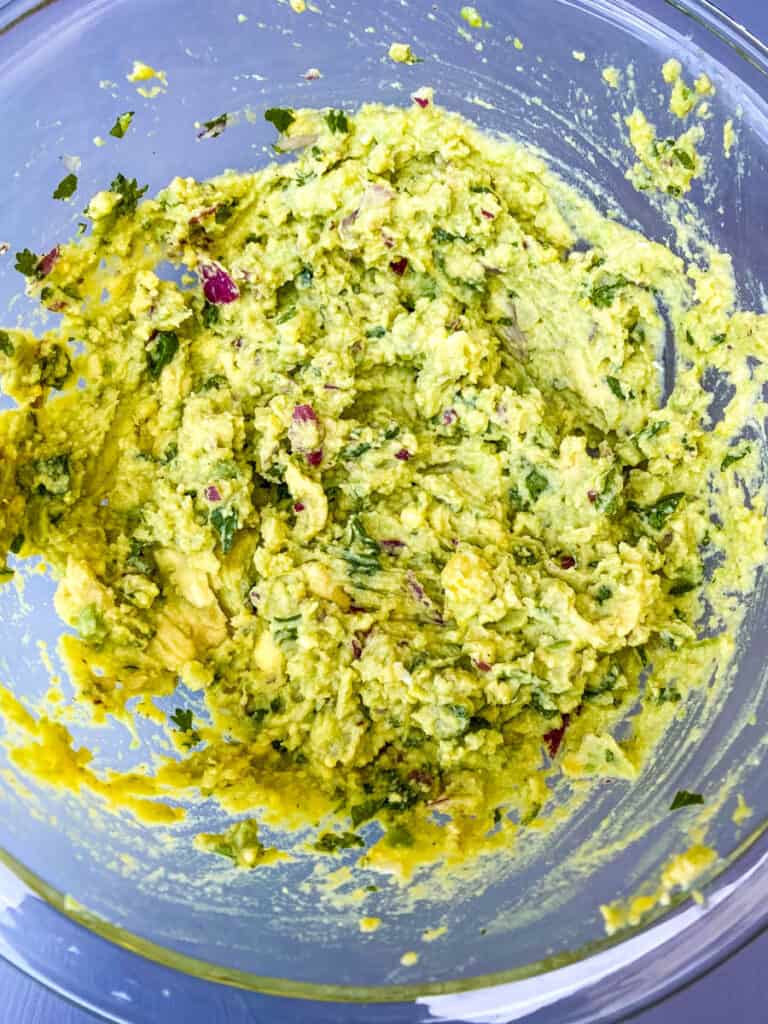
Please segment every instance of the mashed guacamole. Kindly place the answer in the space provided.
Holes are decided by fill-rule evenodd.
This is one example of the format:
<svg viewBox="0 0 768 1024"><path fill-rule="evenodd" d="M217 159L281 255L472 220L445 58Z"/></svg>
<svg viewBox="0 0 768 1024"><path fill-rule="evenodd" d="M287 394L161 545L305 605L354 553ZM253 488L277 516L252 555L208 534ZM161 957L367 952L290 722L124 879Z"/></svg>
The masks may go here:
<svg viewBox="0 0 768 1024"><path fill-rule="evenodd" d="M6 692L2 705L20 732L15 758L57 785L86 786L152 820L168 796L213 797L229 810L256 816L200 843L246 867L276 859L258 840L257 817L317 825L316 852L366 848L365 822L384 824L382 844L423 860L532 823L547 809L549 774L635 780L656 737L732 653L734 629L763 547L763 501L744 503L745 488L755 490L758 449L749 427L760 392L768 323L762 316L734 311L730 261L714 250L700 267L602 215L522 146L485 135L420 92L409 110L373 105L357 112L270 110L280 148L299 152L296 160L202 182L179 177L154 198L122 175L89 202L90 231L42 256L25 251L16 258L30 292L61 321L39 337L18 328L0 332L1 382L18 406L0 416L0 554L10 580L16 559L41 554L59 581L55 608L71 629L61 640L80 703L94 718L161 715L154 699L178 694L168 725L177 755L159 756L145 779L98 775L51 716L31 719ZM193 712L182 695L203 696L205 712Z"/></svg>

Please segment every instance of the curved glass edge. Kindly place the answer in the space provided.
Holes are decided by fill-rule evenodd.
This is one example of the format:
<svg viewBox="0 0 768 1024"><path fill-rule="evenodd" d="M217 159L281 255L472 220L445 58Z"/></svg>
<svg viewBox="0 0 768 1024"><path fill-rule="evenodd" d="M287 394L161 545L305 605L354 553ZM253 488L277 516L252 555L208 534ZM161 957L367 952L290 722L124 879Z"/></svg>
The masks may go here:
<svg viewBox="0 0 768 1024"><path fill-rule="evenodd" d="M166 969L266 996L347 1004L364 1002L391 1003L414 1001L439 1021L476 1020L478 1012L494 1012L494 1019L502 1020L505 1011L519 1021L521 1007L528 1013L548 1008L557 1009L557 1024L608 1019L616 1013L615 998L622 998L621 1010L638 1009L670 993L726 957L768 924L768 841L760 842L768 832L766 822L739 844L702 885L703 905L692 904L690 893L683 892L638 924L569 953L504 972L455 981L375 987L323 985L270 978L230 969L170 951L103 920L36 877L6 853L0 850L0 862L7 870L15 891L8 903L18 905L27 896L35 897L86 932ZM14 965L48 984L20 952L5 944L0 953ZM48 985L78 1003L78 994ZM658 956L665 957L665 975L659 978ZM628 978L634 994L628 1006L626 999ZM609 977L616 984L594 988ZM541 975L548 975L546 990L542 992ZM0 878L0 904L4 895Z"/></svg>
<svg viewBox="0 0 768 1024"><path fill-rule="evenodd" d="M735 953L768 927L768 848L749 868L736 875L737 865L768 831L765 821L711 871L702 887L704 905L685 908L691 894L681 892L669 905L645 916L640 924L570 952L509 971L457 981L376 987L322 985L273 979L226 968L170 951L107 922L48 885L0 848L0 862L28 894L86 931L87 939L98 938L167 970L264 996L352 1004L366 1001L395 1004L408 1000L429 1010L429 1020L449 1022L482 1020L518 1020L543 1010L556 1011L556 1024L582 1024L614 1020L618 1007L612 994L576 991L609 979L630 979L637 989L628 1002L624 985L620 985L622 1017L638 1012L687 985ZM663 0L666 5L691 18L768 78L768 46L709 0ZM0 956L10 964L76 1006L109 1021L128 1024L129 1018L87 1001L34 968L19 952L2 942ZM0 0L0 36L61 0ZM672 968L660 979L649 954L660 955L674 951ZM546 995L521 986L535 984L544 973L553 980ZM583 7L593 7L610 16L604 0L578 0ZM613 5L637 17L638 9L622 0L612 0ZM3 901L3 881L0 877L0 907ZM571 972L571 978L558 978L559 972Z"/></svg>

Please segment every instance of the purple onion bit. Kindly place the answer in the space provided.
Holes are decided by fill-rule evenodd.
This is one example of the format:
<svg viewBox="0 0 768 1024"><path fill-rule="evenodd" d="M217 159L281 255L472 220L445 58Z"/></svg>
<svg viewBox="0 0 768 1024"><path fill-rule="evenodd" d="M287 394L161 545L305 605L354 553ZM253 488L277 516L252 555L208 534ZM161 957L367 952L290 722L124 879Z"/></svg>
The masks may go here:
<svg viewBox="0 0 768 1024"><path fill-rule="evenodd" d="M293 504L293 511L297 514L305 510L305 506L303 502L298 501Z"/></svg>
<svg viewBox="0 0 768 1024"><path fill-rule="evenodd" d="M404 448L402 448L395 453L395 458L401 461L409 461L412 457L412 453Z"/></svg>
<svg viewBox="0 0 768 1024"><path fill-rule="evenodd" d="M429 99L423 96L413 95L411 99L423 109L427 108L429 105Z"/></svg>
<svg viewBox="0 0 768 1024"><path fill-rule="evenodd" d="M210 485L204 488L204 495L207 500L211 502L218 502L222 501L222 496L216 485Z"/></svg>
<svg viewBox="0 0 768 1024"><path fill-rule="evenodd" d="M41 258L37 265L37 273L39 277L46 277L53 269L60 256L60 248L57 244L54 248Z"/></svg>
<svg viewBox="0 0 768 1024"><path fill-rule="evenodd" d="M322 449L307 452L306 459L308 464L313 467L318 467L321 463L323 459L323 453Z"/></svg>
<svg viewBox="0 0 768 1024"><path fill-rule="evenodd" d="M402 276L408 267L408 261L407 257L402 257L398 259L390 262L390 269L398 276Z"/></svg>
<svg viewBox="0 0 768 1024"><path fill-rule="evenodd" d="M359 660L362 655L362 647L360 643L357 638L353 638L351 642L352 651L354 660Z"/></svg>
<svg viewBox="0 0 768 1024"><path fill-rule="evenodd" d="M400 550L406 546L404 542L396 539L379 540L380 547L386 552L393 555L397 554Z"/></svg>
<svg viewBox="0 0 768 1024"><path fill-rule="evenodd" d="M482 672L487 672L491 671L491 665L483 660L476 660L474 663L477 669Z"/></svg>
<svg viewBox="0 0 768 1024"><path fill-rule="evenodd" d="M258 605L260 600L260 596L256 587L252 587L249 592L249 600L251 604L254 609L258 609Z"/></svg>
<svg viewBox="0 0 768 1024"><path fill-rule="evenodd" d="M450 409L444 411L443 416L443 423L445 426L449 426L453 424L458 419L458 415L454 409L450 407Z"/></svg>
<svg viewBox="0 0 768 1024"><path fill-rule="evenodd" d="M230 276L219 263L213 261L200 264L199 272L202 279L204 296L213 305L227 304L236 300L241 296L238 287Z"/></svg>
<svg viewBox="0 0 768 1024"><path fill-rule="evenodd" d="M305 423L308 422L317 422L318 418L316 413L312 406L308 404L301 404L294 407L292 415L293 422Z"/></svg>

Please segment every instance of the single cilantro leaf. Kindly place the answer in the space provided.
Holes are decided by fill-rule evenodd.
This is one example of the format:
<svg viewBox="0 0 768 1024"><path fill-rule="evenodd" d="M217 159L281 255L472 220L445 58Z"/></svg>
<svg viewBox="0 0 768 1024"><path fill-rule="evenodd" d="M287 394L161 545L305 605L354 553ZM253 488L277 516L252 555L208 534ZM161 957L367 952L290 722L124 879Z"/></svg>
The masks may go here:
<svg viewBox="0 0 768 1024"><path fill-rule="evenodd" d="M751 449L751 445L747 445L741 452L737 453L733 452L729 452L723 459L720 466L721 471L725 471L730 466L740 461L750 453Z"/></svg>
<svg viewBox="0 0 768 1024"><path fill-rule="evenodd" d="M365 334L367 338L380 338L384 337L387 333L386 327L381 326L376 326L366 330Z"/></svg>
<svg viewBox="0 0 768 1024"><path fill-rule="evenodd" d="M204 139L215 138L221 135L227 127L229 117L226 112L212 119L202 123L203 130L198 133L198 139Z"/></svg>
<svg viewBox="0 0 768 1024"><path fill-rule="evenodd" d="M235 534L238 528L238 513L237 509L233 508L226 511L217 507L212 513L210 519L211 524L218 534L222 551L225 555L231 550L234 543Z"/></svg>
<svg viewBox="0 0 768 1024"><path fill-rule="evenodd" d="M71 197L77 189L78 185L78 177L71 172L60 181L53 193L53 198L59 200L65 200Z"/></svg>
<svg viewBox="0 0 768 1024"><path fill-rule="evenodd" d="M267 121L273 124L277 131L282 134L286 131L295 120L295 115L292 109L288 108L270 108L265 111L264 117Z"/></svg>
<svg viewBox="0 0 768 1024"><path fill-rule="evenodd" d="M697 793L693 793L685 790L679 790L676 794L670 806L670 810L672 811L689 806L703 804L704 800L703 796Z"/></svg>
<svg viewBox="0 0 768 1024"><path fill-rule="evenodd" d="M681 492L676 492L665 496L657 501L653 506L643 507L634 502L629 502L627 506L630 510L638 514L655 530L661 530L669 516L675 511L685 495Z"/></svg>
<svg viewBox="0 0 768 1024"><path fill-rule="evenodd" d="M115 208L119 215L132 213L136 210L139 200L148 190L148 186L139 187L136 179L128 179L120 172L110 185L109 190L120 195L120 201Z"/></svg>
<svg viewBox="0 0 768 1024"><path fill-rule="evenodd" d="M7 331L0 330L0 352L10 357L14 354L14 345Z"/></svg>
<svg viewBox="0 0 768 1024"><path fill-rule="evenodd" d="M179 348L178 336L175 332L167 331L159 331L155 336L147 353L148 366L150 377L155 380L159 378L162 371L172 360Z"/></svg>
<svg viewBox="0 0 768 1024"><path fill-rule="evenodd" d="M694 590L700 585L697 581L684 577L680 577L673 581L668 591L669 596L681 596Z"/></svg>
<svg viewBox="0 0 768 1024"><path fill-rule="evenodd" d="M526 477L525 483L532 500L535 501L540 497L542 493L548 489L549 483L546 477L534 468Z"/></svg>
<svg viewBox="0 0 768 1024"><path fill-rule="evenodd" d="M113 126L109 132L110 135L119 139L124 137L130 126L135 112L129 111L118 116Z"/></svg>
<svg viewBox="0 0 768 1024"><path fill-rule="evenodd" d="M193 728L193 712L189 709L176 708L174 712L170 717L176 728L186 736L191 745L197 744L201 738L199 732Z"/></svg>
<svg viewBox="0 0 768 1024"><path fill-rule="evenodd" d="M621 383L618 378L611 376L607 376L606 381L611 391L617 399L624 401L626 400L626 396L623 390Z"/></svg>
<svg viewBox="0 0 768 1024"><path fill-rule="evenodd" d="M332 110L324 117L332 133L347 133L349 130L349 123L346 114L341 110Z"/></svg>
<svg viewBox="0 0 768 1024"><path fill-rule="evenodd" d="M36 277L40 258L30 250L25 248L20 252L16 253L14 268L27 277Z"/></svg>
<svg viewBox="0 0 768 1024"><path fill-rule="evenodd" d="M688 170L695 171L695 161L687 151L676 147L673 151L675 157L682 166Z"/></svg>
<svg viewBox="0 0 768 1024"><path fill-rule="evenodd" d="M598 603L602 604L613 596L613 592L611 588L604 584L601 584L596 592L595 597Z"/></svg>
<svg viewBox="0 0 768 1024"><path fill-rule="evenodd" d="M323 833L313 847L317 852L326 853L336 853L342 850L354 848L361 848L365 846L363 838L356 833L346 831L341 833L331 832Z"/></svg>
<svg viewBox="0 0 768 1024"><path fill-rule="evenodd" d="M621 275L615 276L609 275L599 285L595 285L590 294L590 300L596 308L607 308L611 306L614 301L619 290L631 282Z"/></svg>
<svg viewBox="0 0 768 1024"><path fill-rule="evenodd" d="M219 307L216 305L206 301L202 309L201 318L205 327L210 327L215 324L218 323L220 315Z"/></svg>

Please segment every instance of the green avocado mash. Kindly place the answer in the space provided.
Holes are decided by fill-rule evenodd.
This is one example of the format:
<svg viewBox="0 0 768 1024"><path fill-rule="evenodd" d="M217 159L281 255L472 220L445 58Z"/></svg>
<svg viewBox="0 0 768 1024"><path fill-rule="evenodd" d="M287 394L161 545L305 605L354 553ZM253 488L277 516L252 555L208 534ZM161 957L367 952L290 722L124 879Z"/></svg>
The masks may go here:
<svg viewBox="0 0 768 1024"><path fill-rule="evenodd" d="M0 416L0 563L41 553L58 580L56 611L73 630L61 639L81 705L102 716L164 718L176 747L143 778L97 773L51 712L36 721L4 690L1 708L20 732L16 761L57 785L85 786L151 820L174 820L184 812L162 802L169 795L214 797L228 810L298 825L323 822L317 853L363 848L373 818L385 826L379 848L416 863L507 836L546 813L549 773L635 780L651 745L697 686L731 658L735 631L765 540L764 501L756 493L758 448L748 429L761 399L767 318L734 310L730 260L712 250L706 266L685 265L670 249L604 217L522 146L484 135L464 119L435 107L429 90L421 90L410 110L374 105L358 111L270 110L283 149L301 149L297 160L204 182L178 177L154 198L122 175L89 202L90 232L44 256L19 254L28 289L61 322L39 337L15 328L0 332L1 383L18 405ZM200 845L248 867L269 860L250 818L239 828ZM693 167L672 150L683 191L698 160L680 139ZM174 696L169 720L154 700Z"/></svg>

